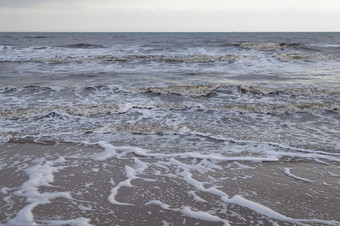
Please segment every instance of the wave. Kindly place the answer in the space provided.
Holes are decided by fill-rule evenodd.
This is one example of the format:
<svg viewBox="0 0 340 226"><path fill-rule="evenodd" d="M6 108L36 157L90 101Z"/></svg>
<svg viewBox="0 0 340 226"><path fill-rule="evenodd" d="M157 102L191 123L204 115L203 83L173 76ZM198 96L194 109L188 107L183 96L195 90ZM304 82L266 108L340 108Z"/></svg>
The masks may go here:
<svg viewBox="0 0 340 226"><path fill-rule="evenodd" d="M277 87L250 85L238 85L240 86L236 86L237 90L242 93L246 93L249 94L249 93L257 95L279 95L300 96L318 96L322 97L329 96L333 96L340 95L340 89L336 88L320 89L322 88L312 87L302 86L298 87L298 86L294 87L286 86Z"/></svg>
<svg viewBox="0 0 340 226"><path fill-rule="evenodd" d="M240 113L249 113L272 114L276 114L299 113L306 113L311 114L319 112L331 112L340 110L340 101L328 101L323 103L317 102L308 102L286 103L271 103L273 102L265 103L245 103L235 104L223 106L223 108L229 110L233 110Z"/></svg>
<svg viewBox="0 0 340 226"><path fill-rule="evenodd" d="M29 56L25 58L21 57L13 57L0 59L0 63L49 63L53 64L82 63L96 62L99 63L122 62L150 62L173 63L220 63L232 63L243 60L252 59L251 56L234 54L218 55L199 55L201 54L177 56L165 55L159 55L130 54L126 55L116 55L80 56L69 56L51 57L39 56L35 57ZM317 53L311 54L295 52L288 53L278 53L274 56L280 61L285 62L294 62L299 61L303 62L319 61L336 60L340 58L340 55L333 55ZM48 47L34 47L33 50L45 51ZM4 50L10 48L6 46L0 46Z"/></svg>
<svg viewBox="0 0 340 226"><path fill-rule="evenodd" d="M47 107L32 106L28 107L17 107L9 109L4 109L0 110L0 116L8 119L31 118L41 119L44 118L59 118L75 116L91 116L101 114L122 114L127 112L131 109L151 109L152 107L137 105L139 104L122 103L112 104L106 103L101 104L93 105L78 105L70 106L58 105L54 105Z"/></svg>
<svg viewBox="0 0 340 226"><path fill-rule="evenodd" d="M25 36L25 38L30 39L40 39L49 38L46 36L38 35L36 36Z"/></svg>
<svg viewBox="0 0 340 226"><path fill-rule="evenodd" d="M32 84L21 87L11 86L0 86L0 94L18 93L22 92L26 93L30 91L48 93L57 91L58 92L62 91L73 93L84 92L86 93L97 92L105 94L105 92L116 93L123 92L127 93L131 92L135 93L135 92L158 95L167 95L169 94L182 96L195 97L213 96L226 93L240 97L240 95L247 95L250 99L250 95L262 97L265 96L273 97L277 96L279 98L280 96L301 97L324 98L328 97L335 98L340 95L340 89L335 87L324 88L320 88L313 86L296 85L294 86L272 86L250 85L214 85L210 84L186 85L158 86L136 87L106 86L108 85L99 84L91 86L77 87L41 86L35 84Z"/></svg>
<svg viewBox="0 0 340 226"><path fill-rule="evenodd" d="M222 85L181 85L177 86L157 87L147 87L130 89L133 91L137 91L145 93L152 93L157 95L172 94L184 96L195 96L197 97L210 95L214 93L221 93L225 92L235 94L248 94L264 96L282 95L299 96L329 96L340 95L340 90L336 89L321 89L314 87L269 87L252 85L238 85L234 86Z"/></svg>
<svg viewBox="0 0 340 226"><path fill-rule="evenodd" d="M98 48L106 48L105 46L97 44L85 43L76 43L78 44L74 44L64 45L60 47L69 48L77 48L86 49L91 48L89 49Z"/></svg>
<svg viewBox="0 0 340 226"><path fill-rule="evenodd" d="M250 49L263 50L280 49L286 45L279 43L241 43L240 46L246 48Z"/></svg>
<svg viewBox="0 0 340 226"><path fill-rule="evenodd" d="M323 89L315 87L307 87L303 86L299 87L293 87L287 86L275 87L255 85L179 85L177 86L155 87L127 88L120 88L126 91L136 91L144 93L152 93L157 95L172 94L183 96L194 96L198 97L203 96L208 96L213 94L226 93L237 95L237 96L247 94L245 95L268 96L278 96L282 95L295 97L299 96L322 97L327 97L336 96L340 95L340 89L334 88Z"/></svg>
<svg viewBox="0 0 340 226"><path fill-rule="evenodd" d="M153 61L174 62L184 62L188 63L197 62L228 62L243 58L243 56L231 54L223 55L201 55L197 54L193 55L176 56L166 55L104 55L97 58L103 61L130 61L134 60L145 61Z"/></svg>
<svg viewBox="0 0 340 226"><path fill-rule="evenodd" d="M86 57L82 56L78 57L73 57L69 56L58 58L53 57L49 58L38 58L34 59L30 58L26 59L19 58L21 59L0 59L0 63L8 63L12 62L17 63L30 63L34 62L41 63L52 63L56 64L73 63L98 62L127 62L142 61L149 62L186 63L202 63L225 62L233 62L236 60L244 58L243 56L230 54L224 55L191 55L179 56L157 55L136 55L130 54L132 55L102 55L90 57ZM40 50L45 49L45 47L39 47Z"/></svg>
<svg viewBox="0 0 340 226"><path fill-rule="evenodd" d="M254 43L246 42L243 42L239 43L235 43L222 45L225 47L239 47L247 49L262 50L268 50L283 49L289 47L298 47L302 46L301 44L297 43L288 43L284 42L276 43Z"/></svg>
<svg viewBox="0 0 340 226"><path fill-rule="evenodd" d="M317 44L310 44L309 46L321 48L340 48L340 44L331 44L319 43Z"/></svg>
<svg viewBox="0 0 340 226"><path fill-rule="evenodd" d="M324 61L334 59L336 59L340 57L340 55L326 55L317 53L311 54L301 53L295 52L297 53L278 53L276 57L281 61L313 61L317 60L320 61Z"/></svg>
<svg viewBox="0 0 340 226"><path fill-rule="evenodd" d="M39 106L21 107L13 107L9 109L2 109L0 112L0 117L13 120L28 119L32 119L36 120L45 119L65 120L74 117L86 117L101 116L113 114L124 114L133 109L143 114L146 112L159 111L186 111L190 109L194 111L207 111L226 112L231 111L243 114L253 113L262 114L273 114L273 115L302 113L311 114L323 112L335 112L340 110L340 100L324 101L325 102L315 101L309 101L283 102L285 101L275 102L271 101L265 102L252 102L228 103L222 104L217 102L203 103L193 101L173 102L158 102L150 103L148 106L136 103L120 103L114 104L106 103L94 105L79 105L69 106L57 105L46 107Z"/></svg>
<svg viewBox="0 0 340 226"><path fill-rule="evenodd" d="M136 88L130 89L132 91L136 91L144 93L150 93L158 95L171 94L183 96L191 96L195 97L206 96L210 95L220 87L221 86L215 85L182 85L178 86L174 86L160 87L154 87Z"/></svg>
<svg viewBox="0 0 340 226"><path fill-rule="evenodd" d="M7 50L12 48L12 46L10 46L0 45L0 50Z"/></svg>

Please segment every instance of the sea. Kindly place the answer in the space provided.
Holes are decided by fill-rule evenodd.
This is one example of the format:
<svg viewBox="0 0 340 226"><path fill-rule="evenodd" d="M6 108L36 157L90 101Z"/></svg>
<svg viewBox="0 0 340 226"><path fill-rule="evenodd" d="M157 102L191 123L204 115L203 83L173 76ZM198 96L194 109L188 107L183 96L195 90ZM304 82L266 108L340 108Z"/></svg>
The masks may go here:
<svg viewBox="0 0 340 226"><path fill-rule="evenodd" d="M340 33L229 33L0 33L0 224L8 225L249 225L340 225Z"/></svg>

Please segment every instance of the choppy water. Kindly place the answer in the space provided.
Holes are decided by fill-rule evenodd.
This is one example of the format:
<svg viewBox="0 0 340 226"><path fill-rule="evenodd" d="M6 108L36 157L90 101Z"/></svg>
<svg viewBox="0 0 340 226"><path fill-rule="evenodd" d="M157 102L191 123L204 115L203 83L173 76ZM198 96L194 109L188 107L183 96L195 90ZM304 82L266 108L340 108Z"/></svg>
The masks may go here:
<svg viewBox="0 0 340 226"><path fill-rule="evenodd" d="M96 145L107 150L122 147L124 151L135 153L135 171L127 177L132 180L137 178L139 166L146 158L160 158L162 167L178 167L181 171L173 174L201 192L221 195L215 190L205 188L191 177L192 170L218 171L223 169L213 167L221 162L284 162L288 158L328 164L336 170L329 174L339 181L340 141L340 33L0 33L0 135L2 143L21 141L69 143L88 145ZM311 179L296 176L283 164L282 172L293 181L311 182ZM191 209L179 206L175 208L163 208L196 218ZM243 202L242 195L227 200L222 194L222 201L247 205L251 209L252 203ZM202 159L210 164L191 164L174 162L186 158ZM335 181L331 193L327 197L339 201L339 183ZM205 211L204 220L211 219L226 224L225 217L213 218L213 212ZM274 217L274 219L297 223L310 221L293 221L287 218ZM264 211L260 212L269 218L274 216ZM336 224L338 220L318 223ZM110 203L120 205L115 200L113 195ZM108 157L120 156L111 152ZM9 214L3 222L14 216ZM223 181L215 178L216 184ZM154 204L160 204L152 200L147 200ZM113 192L118 192L121 185ZM127 176L129 169L125 168Z"/></svg>

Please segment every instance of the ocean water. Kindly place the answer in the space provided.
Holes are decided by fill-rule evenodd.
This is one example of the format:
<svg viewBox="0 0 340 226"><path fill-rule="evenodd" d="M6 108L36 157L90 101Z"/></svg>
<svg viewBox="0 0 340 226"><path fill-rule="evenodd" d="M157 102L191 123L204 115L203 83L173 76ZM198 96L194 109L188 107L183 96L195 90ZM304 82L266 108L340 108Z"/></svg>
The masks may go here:
<svg viewBox="0 0 340 226"><path fill-rule="evenodd" d="M257 224L274 225L336 225L340 224L340 146L340 33L0 33L0 150L1 192L2 202L0 223L18 225L48 224L101 225L214 225L253 225Z"/></svg>

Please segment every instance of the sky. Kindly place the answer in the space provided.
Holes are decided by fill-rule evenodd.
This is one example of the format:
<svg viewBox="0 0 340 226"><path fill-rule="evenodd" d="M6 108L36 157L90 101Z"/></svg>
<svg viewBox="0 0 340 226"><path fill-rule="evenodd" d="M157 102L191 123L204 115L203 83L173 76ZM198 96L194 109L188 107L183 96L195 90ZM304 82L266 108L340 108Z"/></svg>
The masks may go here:
<svg viewBox="0 0 340 226"><path fill-rule="evenodd" d="M32 31L49 32L247 32L308 31L340 31L340 0L0 0L0 31L19 31L28 32Z"/></svg>

